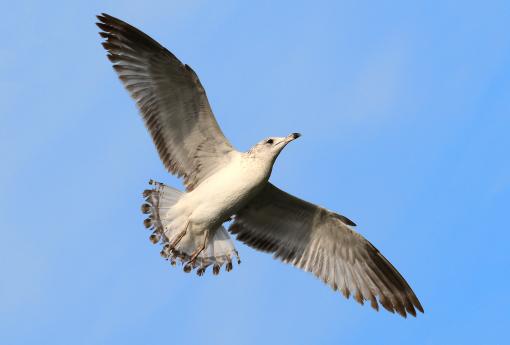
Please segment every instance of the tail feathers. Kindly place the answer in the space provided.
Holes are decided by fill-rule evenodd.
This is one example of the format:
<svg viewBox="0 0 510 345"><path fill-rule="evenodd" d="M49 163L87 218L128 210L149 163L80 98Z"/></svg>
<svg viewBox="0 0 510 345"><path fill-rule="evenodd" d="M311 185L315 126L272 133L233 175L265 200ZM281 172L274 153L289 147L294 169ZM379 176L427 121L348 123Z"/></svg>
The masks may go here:
<svg viewBox="0 0 510 345"><path fill-rule="evenodd" d="M151 242L155 244L161 241L163 239L165 226L167 225L165 221L165 215L169 212L173 205L175 205L183 194L183 192L150 179L149 184L154 185L156 188L145 190L143 193L145 200L141 207L142 212L150 216L143 221L146 228L153 230L153 232L150 237Z"/></svg>
<svg viewBox="0 0 510 345"><path fill-rule="evenodd" d="M182 263L185 272L189 272L196 267L198 276L203 276L207 267L213 265L213 274L218 274L224 264L227 272L233 268L232 262L235 258L240 265L239 256L227 231L223 226L210 232L206 238L204 233L197 235L190 229L173 249L171 244L185 227L185 219L181 216L173 214L172 208L179 200L184 193L178 190L150 179L149 183L155 188L144 191L145 202L142 206L142 212L150 216L143 222L145 226L153 231L149 238L153 244L161 243L163 247L160 255L169 261L174 267L178 261ZM203 244L206 239L205 249L196 257L194 262L190 263L194 251Z"/></svg>
<svg viewBox="0 0 510 345"><path fill-rule="evenodd" d="M197 275L202 276L208 267L212 265L213 274L218 275L223 264L227 272L233 269L233 265L232 260L235 259L240 265L240 258L230 238L224 236L229 236L227 231L223 226L214 231L211 238L207 240L206 247L197 257L194 263L190 263L193 251L198 247L199 242L203 243L203 237L199 236L195 237L189 234L186 235L187 239L183 239L184 243L179 243L173 250L170 245L171 241L163 242L163 248L161 252L162 257L170 260L171 264L175 265L176 261L180 261L184 266L183 268L185 272L189 272L193 269L197 269Z"/></svg>

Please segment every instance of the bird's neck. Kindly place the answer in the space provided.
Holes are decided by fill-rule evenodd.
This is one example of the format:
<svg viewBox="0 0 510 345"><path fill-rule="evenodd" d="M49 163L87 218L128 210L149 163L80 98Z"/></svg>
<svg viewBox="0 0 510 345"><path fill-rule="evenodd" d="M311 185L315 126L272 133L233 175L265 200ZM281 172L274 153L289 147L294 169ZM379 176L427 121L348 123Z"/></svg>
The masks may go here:
<svg viewBox="0 0 510 345"><path fill-rule="evenodd" d="M243 162L244 160L247 170L254 172L256 171L261 178L267 182L271 174L272 170L276 157L269 159L267 157L263 157L257 156L248 151L249 152L244 153Z"/></svg>

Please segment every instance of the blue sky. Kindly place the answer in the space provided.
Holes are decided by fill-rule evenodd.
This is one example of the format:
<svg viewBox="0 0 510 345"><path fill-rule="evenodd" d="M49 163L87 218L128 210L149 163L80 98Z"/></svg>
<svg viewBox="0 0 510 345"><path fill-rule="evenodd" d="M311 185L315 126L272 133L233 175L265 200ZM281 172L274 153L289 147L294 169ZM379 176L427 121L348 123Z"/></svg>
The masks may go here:
<svg viewBox="0 0 510 345"><path fill-rule="evenodd" d="M380 343L407 344L502 344L506 338L510 303L508 298L510 174L509 150L510 142L510 4L506 1L333 1L329 2L219 1L43 1L2 1L2 44L0 48L0 191L0 336L3 344L368 344ZM237 243L243 262L230 273L199 278L168 266L150 242L139 212L141 193L150 177L180 187L180 182L166 173L131 100L116 77L99 42L94 15L103 11L128 21L153 36L198 72L219 122L234 145L243 151L265 136L302 132L304 137L288 146L276 164L271 181L291 193L347 215L358 224L358 230L377 246L405 276L424 305L426 314L406 320L383 311L377 313L335 293L311 276Z"/></svg>

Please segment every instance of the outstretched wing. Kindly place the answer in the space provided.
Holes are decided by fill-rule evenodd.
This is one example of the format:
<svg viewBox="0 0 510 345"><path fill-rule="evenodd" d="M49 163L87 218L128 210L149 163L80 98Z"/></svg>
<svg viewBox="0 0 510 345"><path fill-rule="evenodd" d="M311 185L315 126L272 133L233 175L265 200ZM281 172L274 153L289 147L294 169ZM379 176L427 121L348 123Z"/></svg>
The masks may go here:
<svg viewBox="0 0 510 345"><path fill-rule="evenodd" d="M187 190L191 189L229 161L231 153L235 151L218 126L208 102L207 96L196 74L189 66L182 63L170 52L150 37L132 26L107 14L103 14L97 17L100 22L96 24L103 31L99 34L106 40L102 43L115 70L131 95L135 99L165 167L172 173L183 177Z"/></svg>
<svg viewBox="0 0 510 345"><path fill-rule="evenodd" d="M388 260L367 240L351 228L352 222L344 217L290 195L268 183L264 190L235 216L235 221L228 231L237 234L237 239L258 250L274 253L274 257L314 274L335 290L340 289L347 299L352 293L357 301L362 304L366 300L371 301L372 307L378 310L378 301L390 312L396 311L404 317L409 313L416 317L415 308L423 313L423 308L409 285Z"/></svg>

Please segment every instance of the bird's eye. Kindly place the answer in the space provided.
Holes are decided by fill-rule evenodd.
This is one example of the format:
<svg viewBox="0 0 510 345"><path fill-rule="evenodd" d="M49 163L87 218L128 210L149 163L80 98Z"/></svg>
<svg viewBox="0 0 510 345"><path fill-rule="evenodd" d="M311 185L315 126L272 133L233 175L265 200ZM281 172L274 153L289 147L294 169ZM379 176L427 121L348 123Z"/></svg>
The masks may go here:
<svg viewBox="0 0 510 345"><path fill-rule="evenodd" d="M268 144L273 144L274 140L273 139L269 139L265 142Z"/></svg>

